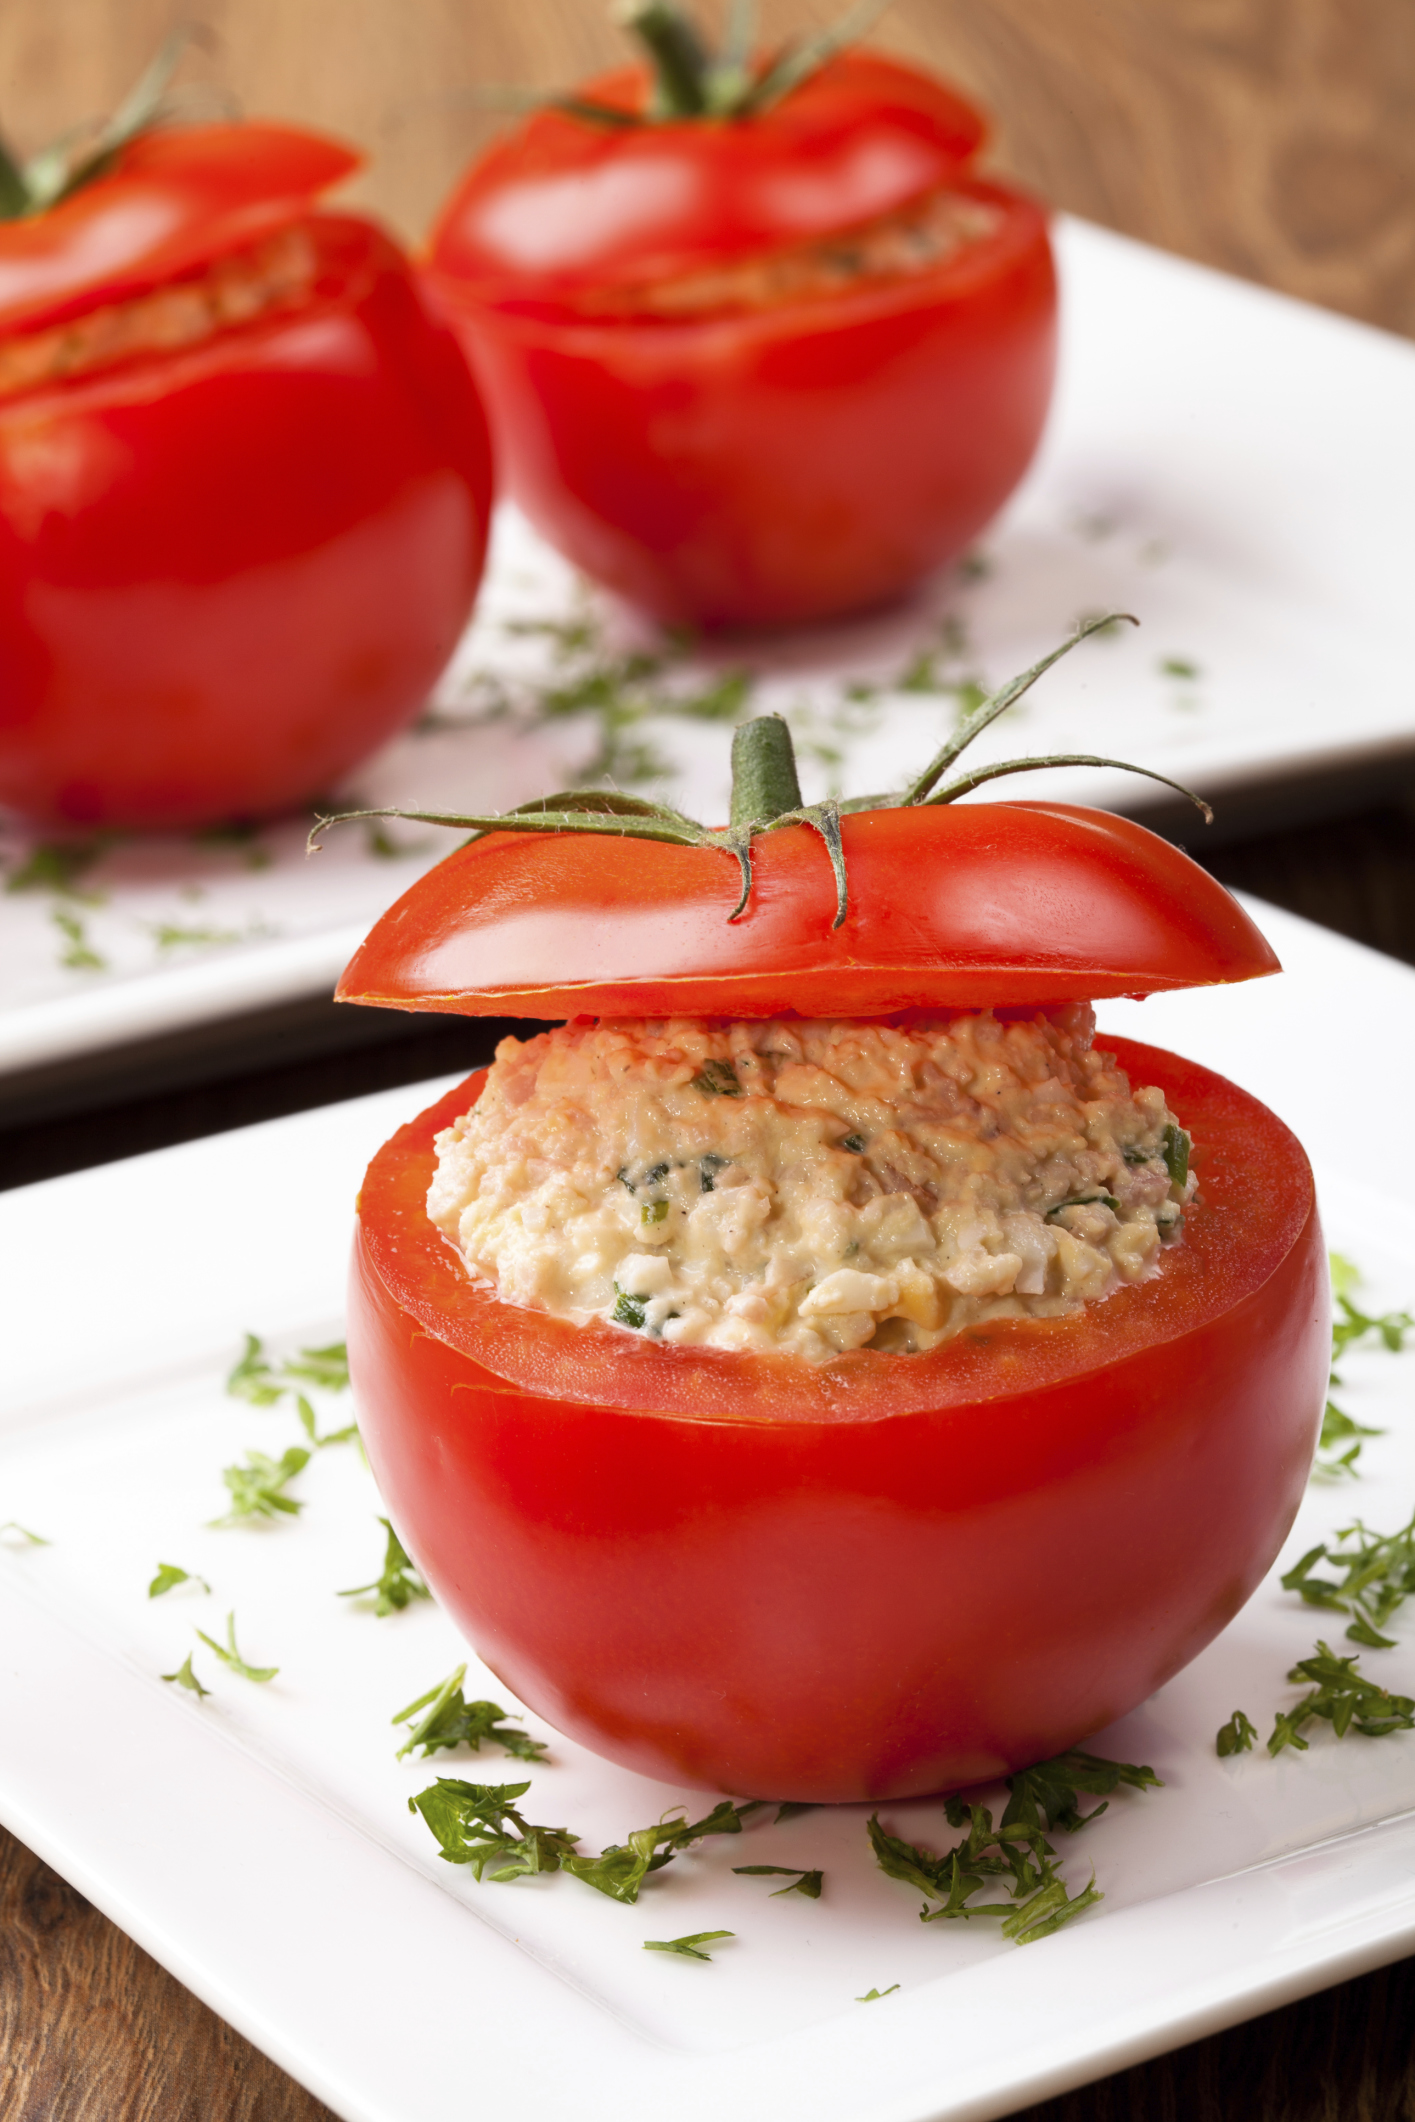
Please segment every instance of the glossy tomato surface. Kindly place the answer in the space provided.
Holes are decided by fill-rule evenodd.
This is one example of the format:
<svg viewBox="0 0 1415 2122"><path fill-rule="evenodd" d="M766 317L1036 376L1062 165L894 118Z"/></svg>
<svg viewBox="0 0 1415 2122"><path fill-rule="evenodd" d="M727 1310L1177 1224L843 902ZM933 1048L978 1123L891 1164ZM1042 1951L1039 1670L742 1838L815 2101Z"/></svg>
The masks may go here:
<svg viewBox="0 0 1415 2122"><path fill-rule="evenodd" d="M1137 824L1110 814L1063 804L991 802L881 809L841 820L850 901L845 923L834 929L835 881L820 836L808 826L783 827L753 841L753 892L742 919L728 920L740 892L738 865L726 852L604 835L490 833L466 845L418 880L375 926L341 978L339 998L392 1007L538 1016L775 1015L870 1016L918 1006L1056 1002L1244 980L1278 971L1276 955L1235 899L1183 852Z"/></svg>
<svg viewBox="0 0 1415 2122"><path fill-rule="evenodd" d="M468 618L483 562L491 483L488 439L476 392L451 333L431 316L403 255L368 222L307 211L293 223L285 162L276 200L222 197L210 170L207 196L172 200L164 241L124 260L101 183L54 213L85 207L114 277L81 283L78 235L51 236L50 312L40 315L34 275L24 330L77 331L99 306L121 326L123 301L200 289L204 244L249 240L281 215L312 264L305 293L172 350L151 350L0 394L0 802L47 826L168 827L267 813L321 794L418 711ZM22 258L0 229L0 305L23 294ZM303 173L343 174L351 158L316 142ZM188 278L160 278L175 257Z"/></svg>
<svg viewBox="0 0 1415 2122"><path fill-rule="evenodd" d="M864 52L842 57L762 116L723 123L686 122L613 130L545 112L477 165L445 211L432 245L433 271L485 391L508 487L543 533L578 565L666 621L713 627L793 624L894 599L964 550L1020 479L1041 435L1055 371L1056 284L1044 216L1029 199L968 173L984 127L943 85ZM851 233L928 195L945 193L984 220L987 232L925 270L859 277L840 291L758 303L732 302L687 320L635 310L631 296L671 276L782 252L813 238ZM630 73L591 90L630 102L645 90Z"/></svg>
<svg viewBox="0 0 1415 2122"><path fill-rule="evenodd" d="M1201 1193L1160 1275L1067 1319L994 1322L920 1357L857 1353L823 1366L653 1343L603 1324L584 1328L505 1304L474 1283L424 1211L436 1132L472 1101L476 1078L399 1132L372 1163L360 1200L348 1340L362 1433L393 1518L441 1602L498 1676L550 1723L610 1758L650 1775L736 1793L825 1801L889 1798L959 1786L1053 1754L1130 1710L1202 1649L1237 1612L1272 1562L1302 1498L1323 1404L1329 1357L1327 1279L1310 1173L1299 1144L1267 1109L1224 1079L1167 1053L1108 1040L1134 1082L1157 1083L1194 1136Z"/></svg>

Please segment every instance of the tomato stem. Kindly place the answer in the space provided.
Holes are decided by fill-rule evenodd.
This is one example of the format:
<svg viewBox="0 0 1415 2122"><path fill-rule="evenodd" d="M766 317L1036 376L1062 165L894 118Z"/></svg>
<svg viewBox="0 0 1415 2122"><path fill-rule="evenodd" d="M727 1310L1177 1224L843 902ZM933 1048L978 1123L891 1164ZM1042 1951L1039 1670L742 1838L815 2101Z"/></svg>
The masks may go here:
<svg viewBox="0 0 1415 2122"><path fill-rule="evenodd" d="M750 825L765 825L801 807L802 801L791 734L786 721L777 713L743 723L734 733L731 759L732 783L730 826L734 831Z"/></svg>
<svg viewBox="0 0 1415 2122"><path fill-rule="evenodd" d="M837 23L754 64L752 50L756 26L756 0L733 0L722 48L714 54L689 16L671 0L621 0L615 20L645 48L652 69L653 89L646 120L659 123L698 118L733 120L747 119L779 102L865 33L892 0L858 0ZM556 98L553 107L595 122L615 115L567 98Z"/></svg>
<svg viewBox="0 0 1415 2122"><path fill-rule="evenodd" d="M184 25L170 35L113 115L92 129L84 127L62 136L22 163L0 142L0 222L40 214L107 173L116 154L135 139L169 120L174 114L173 99L168 96L172 77L188 46L202 38L198 25Z"/></svg>
<svg viewBox="0 0 1415 2122"><path fill-rule="evenodd" d="M728 922L744 917L752 894L752 841L755 834L802 823L818 833L830 859L836 890L835 929L842 925L848 913L848 888L840 824L841 815L914 806L948 804L995 778L1055 766L1100 766L1140 773L1185 795L1212 822L1210 806L1182 784L1152 770L1096 755L1063 754L1004 761L978 767L936 790L940 777L974 739L1063 655L1081 641L1123 619L1138 624L1129 614L1107 614L1087 622L1061 646L1008 683L977 709L906 790L807 805L802 802L790 729L778 713L753 719L735 730L732 753L733 786L728 830L713 831L667 805L612 789L564 791L501 813L451 813L416 809L378 808L317 817L307 848L315 853L325 828L347 820L391 817L473 831L577 832L654 840L690 847L711 847L737 862L742 888Z"/></svg>
<svg viewBox="0 0 1415 2122"><path fill-rule="evenodd" d="M706 88L710 57L693 22L667 0L629 0L615 12L618 23L643 44L653 68L654 85L651 115L659 119L702 116L708 108Z"/></svg>
<svg viewBox="0 0 1415 2122"><path fill-rule="evenodd" d="M1091 635L1109 630L1122 622L1138 626L1139 620L1129 613L1104 613L1082 623L1069 638L980 704L965 720L906 792L903 801L913 805L927 800L941 777L977 736L1027 692L1048 669Z"/></svg>
<svg viewBox="0 0 1415 2122"><path fill-rule="evenodd" d="M21 168L4 143L0 141L0 221L20 218L29 208L29 195Z"/></svg>

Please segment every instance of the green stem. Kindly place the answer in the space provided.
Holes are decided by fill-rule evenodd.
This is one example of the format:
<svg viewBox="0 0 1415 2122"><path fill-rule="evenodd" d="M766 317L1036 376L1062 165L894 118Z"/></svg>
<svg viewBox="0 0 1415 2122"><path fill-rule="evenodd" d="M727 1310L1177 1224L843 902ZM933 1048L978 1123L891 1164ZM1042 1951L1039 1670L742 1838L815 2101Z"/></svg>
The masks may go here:
<svg viewBox="0 0 1415 2122"><path fill-rule="evenodd" d="M790 729L781 715L773 714L743 723L734 734L732 752L732 788L730 825L734 830L749 824L766 825L787 812L800 810L802 801Z"/></svg>
<svg viewBox="0 0 1415 2122"><path fill-rule="evenodd" d="M983 766L950 783L942 790L924 799L929 807L950 804L993 779L1014 774L1059 767L1094 767L1113 768L1144 776L1174 790L1198 807L1207 825L1213 822L1212 808L1187 786L1151 769L1102 756L1066 754L1037 756Z"/></svg>
<svg viewBox="0 0 1415 2122"><path fill-rule="evenodd" d="M29 211L31 204L29 192L19 165L4 143L0 140L0 222L21 218Z"/></svg>
<svg viewBox="0 0 1415 2122"><path fill-rule="evenodd" d="M1027 692L1055 663L1092 635L1120 623L1140 624L1130 613L1108 613L1082 623L1068 640L1016 677L980 705L936 755L925 770L906 791L903 800L907 805L925 801L940 778L968 746L996 719Z"/></svg>
<svg viewBox="0 0 1415 2122"><path fill-rule="evenodd" d="M668 0L628 0L618 15L619 24L638 39L648 53L655 76L654 114L661 118L703 116L707 106L706 83L709 57L693 24Z"/></svg>

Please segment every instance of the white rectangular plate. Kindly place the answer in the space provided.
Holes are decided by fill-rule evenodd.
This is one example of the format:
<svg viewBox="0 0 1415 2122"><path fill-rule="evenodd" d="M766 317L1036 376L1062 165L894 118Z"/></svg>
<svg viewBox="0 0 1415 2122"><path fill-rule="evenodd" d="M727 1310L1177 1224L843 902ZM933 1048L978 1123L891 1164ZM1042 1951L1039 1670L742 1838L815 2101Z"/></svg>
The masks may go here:
<svg viewBox="0 0 1415 2122"><path fill-rule="evenodd" d="M727 815L728 723L703 712L723 678L750 669L756 683L737 711L782 710L796 728L808 798L901 786L952 729L968 680L995 687L1058 643L1086 612L1130 610L1144 623L1084 647L978 744L977 758L1077 751L1137 761L1199 788L1211 799L1278 778L1415 761L1415 683L1408 651L1409 494L1415 485L1415 346L1065 218L1057 227L1064 300L1063 360L1055 411L1038 462L976 557L901 612L761 645L676 657L658 682L586 688L591 673L621 678L624 654L657 645L638 622L583 586L511 511L503 514L477 616L423 723L358 771L344 797L405 806L503 808L596 773L668 797L708 820ZM65 889L12 889L0 896L0 1075L327 991L369 922L451 843L440 831L342 829L312 862L298 820L230 845L172 837L106 845ZM1143 812L1169 792L1128 775L1091 771L1017 778L1005 794L1051 794ZM0 849L11 886L33 876L33 841L12 829Z"/></svg>
<svg viewBox="0 0 1415 2122"><path fill-rule="evenodd" d="M351 1199L366 1157L424 1099L406 1089L209 1139L0 1196L0 1284L7 1292L5 1407L0 1414L0 1510L53 1544L0 1543L0 1817L180 1977L350 2122L419 2122L466 2107L539 2121L662 2113L678 2121L957 2122L999 2114L1390 1958L1415 1944L1415 1736L1337 1742L1320 1726L1308 1753L1216 1759L1214 1732L1241 1705L1267 1733L1292 1661L1342 1625L1267 1584L1212 1648L1144 1707L1094 1740L1098 1751L1155 1765L1165 1789L1117 1799L1102 1822L1059 1846L1076 1881L1094 1864L1104 1904L1052 1939L1018 1950L984 1930L917 1922L917 1897L873 1868L861 1808L821 1809L677 1860L626 1910L566 1876L497 1886L445 1865L405 1801L437 1771L532 1784L529 1817L574 1828L593 1849L695 1797L603 1764L529 1719L552 1756L531 1768L493 1753L397 1763L390 1716L467 1655L440 1612L424 1604L383 1620L334 1593L376 1575L382 1543L373 1484L350 1446L319 1454L296 1485L306 1513L264 1528L216 1530L221 1469L250 1444L275 1452L300 1438L291 1411L233 1402L221 1383L246 1327L285 1349L338 1333ZM1317 1162L1331 1241L1358 1261L1379 1308L1415 1296L1415 1141L1363 1109L1415 1038L1415 973L1268 908L1258 911L1289 967L1283 980L1104 1008L1106 1026L1190 1053L1253 1088L1299 1129ZM1345 1360L1348 1409L1389 1432L1366 1445L1361 1483L1312 1488L1280 1567L1358 1510L1381 1530L1403 1523L1415 1498L1414 1358L1375 1351ZM827 1878L818 1904L731 1875L740 1861L821 1865ZM245 1656L281 1669L264 1688L223 1672L192 1630L219 1636L232 1609ZM737 1934L709 1966L642 1952L642 1941L723 1927ZM896 1830L939 1849L951 1839L936 1800L883 1808ZM1408 1626L1398 1649L1364 1655L1385 1686L1415 1692ZM213 1587L145 1597L159 1559L201 1573ZM202 1703L161 1682L191 1649L212 1696ZM473 1661L466 1691L518 1705Z"/></svg>

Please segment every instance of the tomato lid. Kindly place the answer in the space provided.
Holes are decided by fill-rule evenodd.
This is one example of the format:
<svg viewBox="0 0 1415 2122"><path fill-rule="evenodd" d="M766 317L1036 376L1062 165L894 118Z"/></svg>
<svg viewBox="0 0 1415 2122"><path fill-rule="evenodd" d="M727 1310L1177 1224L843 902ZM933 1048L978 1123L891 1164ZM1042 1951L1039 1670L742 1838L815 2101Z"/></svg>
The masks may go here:
<svg viewBox="0 0 1415 2122"><path fill-rule="evenodd" d="M1281 970L1273 950L1231 894L1179 849L1129 819L1060 802L958 802L993 777L1041 765L1122 763L1077 756L1002 762L936 785L972 739L1103 618L986 701L906 791L842 804L801 805L789 732L780 716L760 717L735 733L732 823L711 831L665 806L607 791L572 791L497 817L407 811L381 813L476 829L476 837L426 874L378 921L339 981L338 999L406 1009L540 1016L879 1016L913 1008L1044 1004L1240 981Z"/></svg>
<svg viewBox="0 0 1415 2122"><path fill-rule="evenodd" d="M46 211L0 224L0 332L36 328L108 301L127 300L247 243L307 211L314 197L360 168L362 158L340 144L303 130L266 123L229 123L169 128L142 134L118 152L109 170Z"/></svg>
<svg viewBox="0 0 1415 2122"><path fill-rule="evenodd" d="M431 259L437 273L457 286L495 297L572 295L590 289L672 276L730 257L835 233L887 214L958 178L985 140L981 115L942 82L873 53L854 52L830 60L777 103L741 117L640 120L651 96L648 68L629 67L587 84L575 99L540 111L481 157L447 205L432 236ZM616 126L575 114L585 106L624 114L628 122Z"/></svg>
<svg viewBox="0 0 1415 2122"><path fill-rule="evenodd" d="M418 881L379 921L340 979L338 999L411 1009L559 1018L577 1015L874 1016L917 1007L1022 1004L1133 995L1255 977L1281 969L1273 952L1236 900L1182 852L1130 820L1066 804L1002 803L878 810L840 820L850 906L839 928L832 868L818 835L804 822L769 834L756 843L752 897L741 919L729 919L739 889L736 867L723 850L561 832L544 838L494 831L462 848Z"/></svg>

